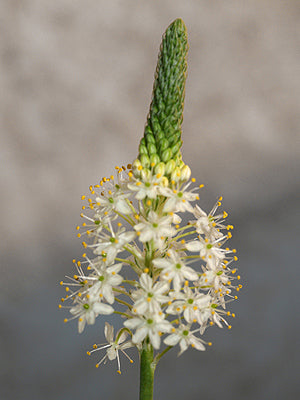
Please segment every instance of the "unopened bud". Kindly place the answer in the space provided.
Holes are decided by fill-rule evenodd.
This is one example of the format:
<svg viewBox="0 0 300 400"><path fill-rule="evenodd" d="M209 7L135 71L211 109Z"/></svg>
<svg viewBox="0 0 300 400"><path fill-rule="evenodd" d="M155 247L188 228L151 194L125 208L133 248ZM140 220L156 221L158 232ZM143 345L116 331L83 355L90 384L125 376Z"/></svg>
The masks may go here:
<svg viewBox="0 0 300 400"><path fill-rule="evenodd" d="M191 174L191 170L189 166L187 165L185 165L182 169L181 167L180 180L183 181L188 181L190 178Z"/></svg>
<svg viewBox="0 0 300 400"><path fill-rule="evenodd" d="M171 174L171 180L174 180L175 182L179 182L181 178L181 171L179 167L176 167Z"/></svg>
<svg viewBox="0 0 300 400"><path fill-rule="evenodd" d="M165 162L169 161L172 157L172 152L170 148L167 148L167 149L163 151L161 158L163 162Z"/></svg>
<svg viewBox="0 0 300 400"><path fill-rule="evenodd" d="M141 160L137 159L133 162L132 167L132 169L135 177L140 177L140 171L142 166L140 161Z"/></svg>
<svg viewBox="0 0 300 400"><path fill-rule="evenodd" d="M141 171L141 177L142 181L146 182L147 181L151 178L151 173L149 169L145 168L144 167Z"/></svg>
<svg viewBox="0 0 300 400"><path fill-rule="evenodd" d="M160 159L158 155L156 154L151 154L150 159L150 165L152 166L153 164L156 165L160 162Z"/></svg>
<svg viewBox="0 0 300 400"><path fill-rule="evenodd" d="M142 154L140 158L141 163L144 169L145 168L149 168L150 166L150 160L148 156L149 155L143 154Z"/></svg>
<svg viewBox="0 0 300 400"><path fill-rule="evenodd" d="M172 173L176 166L176 164L174 160L169 160L166 164L165 170L165 174L170 175Z"/></svg>
<svg viewBox="0 0 300 400"><path fill-rule="evenodd" d="M165 173L165 164L162 162L158 163L155 167L155 174L160 174L162 177Z"/></svg>

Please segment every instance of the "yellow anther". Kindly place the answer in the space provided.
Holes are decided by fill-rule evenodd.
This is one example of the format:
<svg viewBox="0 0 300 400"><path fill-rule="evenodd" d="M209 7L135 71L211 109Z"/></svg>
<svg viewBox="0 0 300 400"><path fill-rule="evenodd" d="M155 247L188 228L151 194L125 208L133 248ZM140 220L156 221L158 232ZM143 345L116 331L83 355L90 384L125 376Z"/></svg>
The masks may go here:
<svg viewBox="0 0 300 400"><path fill-rule="evenodd" d="M231 314L229 310L227 313L227 316L230 316Z"/></svg>
<svg viewBox="0 0 300 400"><path fill-rule="evenodd" d="M196 196L196 200L199 200L200 199L198 195Z"/></svg>
<svg viewBox="0 0 300 400"><path fill-rule="evenodd" d="M208 344L207 342L208 346L212 346L212 342L208 342Z"/></svg>
<svg viewBox="0 0 300 400"><path fill-rule="evenodd" d="M80 291L78 294L78 297L81 297L82 295L82 293Z"/></svg>
<svg viewBox="0 0 300 400"><path fill-rule="evenodd" d="M104 257L102 260L104 262L108 261L106 260L108 259Z"/></svg>
<svg viewBox="0 0 300 400"><path fill-rule="evenodd" d="M185 240L183 238L181 241L181 244L185 244Z"/></svg>
<svg viewBox="0 0 300 400"><path fill-rule="evenodd" d="M83 247L86 248L87 246L86 242L82 242Z"/></svg>
<svg viewBox="0 0 300 400"><path fill-rule="evenodd" d="M81 236L80 232L79 234L78 232L77 237L80 238Z"/></svg>
<svg viewBox="0 0 300 400"><path fill-rule="evenodd" d="M179 229L180 225L179 226L178 224L174 226L176 227L174 228Z"/></svg>
<svg viewBox="0 0 300 400"><path fill-rule="evenodd" d="M146 273L150 272L149 271L149 268L145 268L144 271Z"/></svg>
<svg viewBox="0 0 300 400"><path fill-rule="evenodd" d="M114 271L113 270L112 275L115 275L117 273Z"/></svg>
<svg viewBox="0 0 300 400"><path fill-rule="evenodd" d="M83 209L81 210L85 210L86 207L84 206L80 207ZM81 214L82 216L84 215L82 214Z"/></svg>
<svg viewBox="0 0 300 400"><path fill-rule="evenodd" d="M231 325L228 325L228 326L229 331L232 327Z"/></svg>
<svg viewBox="0 0 300 400"><path fill-rule="evenodd" d="M215 313L215 311L211 311L211 314L214 315Z"/></svg>
<svg viewBox="0 0 300 400"><path fill-rule="evenodd" d="M66 300L63 298L61 298L61 302L64 302Z"/></svg>
<svg viewBox="0 0 300 400"><path fill-rule="evenodd" d="M162 176L159 172L157 175L156 175L157 180L158 179Z"/></svg>
<svg viewBox="0 0 300 400"><path fill-rule="evenodd" d="M103 294L102 293L98 295L100 296L98 297L103 298Z"/></svg>
<svg viewBox="0 0 300 400"><path fill-rule="evenodd" d="M86 257L86 253L83 253L82 256L84 259Z"/></svg>
<svg viewBox="0 0 300 400"><path fill-rule="evenodd" d="M171 180L171 184L174 185L175 185L175 181L173 180Z"/></svg>
<svg viewBox="0 0 300 400"><path fill-rule="evenodd" d="M132 164L128 163L130 164L127 164L127 169L131 169L132 168Z"/></svg>
<svg viewBox="0 0 300 400"><path fill-rule="evenodd" d="M81 265L81 262L79 260L77 263L78 267L82 266Z"/></svg>
<svg viewBox="0 0 300 400"><path fill-rule="evenodd" d="M193 309L196 310L199 308L196 306L194 306Z"/></svg>
<svg viewBox="0 0 300 400"><path fill-rule="evenodd" d="M95 344L93 346L94 349L97 349L98 346Z"/></svg>
<svg viewBox="0 0 300 400"><path fill-rule="evenodd" d="M146 201L147 206L151 206L152 202L151 200L147 200L147 203Z"/></svg>
<svg viewBox="0 0 300 400"><path fill-rule="evenodd" d="M235 253L238 251L236 249L232 249L232 252Z"/></svg>
<svg viewBox="0 0 300 400"><path fill-rule="evenodd" d="M141 217L137 214L134 215L136 216L134 216L136 220L139 220L140 218Z"/></svg>
<svg viewBox="0 0 300 400"><path fill-rule="evenodd" d="M130 363L133 363L133 361L134 360L130 359Z"/></svg>
<svg viewBox="0 0 300 400"><path fill-rule="evenodd" d="M204 186L204 184L200 184L199 187L199 188L203 188Z"/></svg>
<svg viewBox="0 0 300 400"><path fill-rule="evenodd" d="M77 275L73 275L73 278L76 280L78 280L78 276Z"/></svg>
<svg viewBox="0 0 300 400"><path fill-rule="evenodd" d="M214 325L214 324L211 320L210 323L211 326Z"/></svg>
<svg viewBox="0 0 300 400"><path fill-rule="evenodd" d="M139 167L138 167L139 172L140 171L144 168L140 165Z"/></svg>
<svg viewBox="0 0 300 400"><path fill-rule="evenodd" d="M149 296L147 299L147 302L150 302L151 300L151 298Z"/></svg>
<svg viewBox="0 0 300 400"><path fill-rule="evenodd" d="M228 239L232 238L232 236L231 232L228 232L227 237Z"/></svg>
<svg viewBox="0 0 300 400"><path fill-rule="evenodd" d="M233 313L231 315L234 319L236 315Z"/></svg>
<svg viewBox="0 0 300 400"><path fill-rule="evenodd" d="M98 368L99 368L99 364L96 364L95 367Z"/></svg>
<svg viewBox="0 0 300 400"><path fill-rule="evenodd" d="M137 183L136 181L136 186L139 186L143 183L139 181Z"/></svg>
<svg viewBox="0 0 300 400"><path fill-rule="evenodd" d="M233 257L234 261L237 261L239 259L237 258L239 257L235 256Z"/></svg>
<svg viewBox="0 0 300 400"><path fill-rule="evenodd" d="M68 322L68 319L66 317L64 320L64 323Z"/></svg>
<svg viewBox="0 0 300 400"><path fill-rule="evenodd" d="M65 289L67 293L70 289L68 288L70 287L67 287Z"/></svg>
<svg viewBox="0 0 300 400"><path fill-rule="evenodd" d="M190 285L189 284L188 280L186 280L184 284L186 286Z"/></svg>
<svg viewBox="0 0 300 400"><path fill-rule="evenodd" d="M225 219L228 215L228 214L225 210L223 213L223 218Z"/></svg>
<svg viewBox="0 0 300 400"><path fill-rule="evenodd" d="M133 175L133 173L131 172L129 172L128 175L131 179Z"/></svg>
<svg viewBox="0 0 300 400"><path fill-rule="evenodd" d="M83 219L84 215L83 212L82 214L81 212L80 217L82 217Z"/></svg>
<svg viewBox="0 0 300 400"><path fill-rule="evenodd" d="M191 180L193 183L197 181L196 180L195 178L191 178Z"/></svg>
<svg viewBox="0 0 300 400"><path fill-rule="evenodd" d="M85 221L83 224L82 222L82 227L85 227L86 225Z"/></svg>
<svg viewBox="0 0 300 400"><path fill-rule="evenodd" d="M60 304L59 303L58 308L62 308L62 305Z"/></svg>
<svg viewBox="0 0 300 400"><path fill-rule="evenodd" d="M87 351L87 355L90 356L91 355L90 351Z"/></svg>
<svg viewBox="0 0 300 400"><path fill-rule="evenodd" d="M234 296L235 301L237 298L238 300L238 296Z"/></svg>
<svg viewBox="0 0 300 400"><path fill-rule="evenodd" d="M87 270L91 270L92 269L90 265L89 267L88 265Z"/></svg>
<svg viewBox="0 0 300 400"><path fill-rule="evenodd" d="M90 297L89 293L88 295L87 293L86 298L89 299Z"/></svg>
<svg viewBox="0 0 300 400"><path fill-rule="evenodd" d="M116 371L118 372L116 373L121 374L121 371L119 370Z"/></svg>
<svg viewBox="0 0 300 400"><path fill-rule="evenodd" d="M156 166L155 165L155 163L153 162L149 165L152 167Z"/></svg>
<svg viewBox="0 0 300 400"><path fill-rule="evenodd" d="M63 281L60 281L60 282L61 287L64 283Z"/></svg>
<svg viewBox="0 0 300 400"><path fill-rule="evenodd" d="M81 200L83 200L87 197L84 195L83 195L81 196Z"/></svg>
<svg viewBox="0 0 300 400"><path fill-rule="evenodd" d="M176 332L176 329L173 327L171 330L173 333Z"/></svg>
<svg viewBox="0 0 300 400"><path fill-rule="evenodd" d="M172 301L168 301L168 305L171 305L172 303Z"/></svg>

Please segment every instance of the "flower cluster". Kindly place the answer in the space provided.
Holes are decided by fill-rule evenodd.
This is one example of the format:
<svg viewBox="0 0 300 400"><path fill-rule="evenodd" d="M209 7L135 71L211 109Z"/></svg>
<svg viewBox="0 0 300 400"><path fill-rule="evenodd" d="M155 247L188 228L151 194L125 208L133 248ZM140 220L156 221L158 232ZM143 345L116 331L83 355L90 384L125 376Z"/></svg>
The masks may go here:
<svg viewBox="0 0 300 400"><path fill-rule="evenodd" d="M94 324L96 317L115 313L123 316L123 326L114 340L112 327L106 323L105 334L108 344L94 347L91 352L105 348L107 352L100 362L117 358L119 367L118 349L125 354L124 349L135 346L140 349L144 340L148 340L157 351L164 345L170 348L179 344L179 355L190 346L198 350L205 350L205 345L212 344L203 340L202 336L207 328L212 325L231 327L226 318L236 316L227 309L227 304L238 297L233 291L240 291L239 277L233 264L237 259L236 250L227 247L227 241L231 238L233 226L225 223L227 213L219 211L222 197L207 215L199 206L199 192L202 185L196 185L187 166L170 180L152 166L148 170L139 165L117 168L116 177L103 178L99 183L90 187L90 197L82 196L82 225L77 227L78 235L85 249L82 260L74 260L75 274L66 282L60 282L65 286L66 294L62 301L68 300L72 302L68 308L72 319L77 319L79 332L83 331L86 325ZM127 342L126 335L130 338Z"/></svg>

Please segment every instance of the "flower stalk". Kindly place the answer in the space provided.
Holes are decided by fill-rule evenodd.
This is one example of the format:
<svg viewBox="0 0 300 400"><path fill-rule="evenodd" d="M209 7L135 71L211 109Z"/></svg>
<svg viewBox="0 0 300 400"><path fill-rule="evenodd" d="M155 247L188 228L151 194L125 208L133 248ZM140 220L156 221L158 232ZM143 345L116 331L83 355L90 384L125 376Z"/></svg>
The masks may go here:
<svg viewBox="0 0 300 400"><path fill-rule="evenodd" d="M153 348L149 341L145 340L141 351L140 360L140 395L139 400L153 400L153 387L154 379L155 365L153 361Z"/></svg>

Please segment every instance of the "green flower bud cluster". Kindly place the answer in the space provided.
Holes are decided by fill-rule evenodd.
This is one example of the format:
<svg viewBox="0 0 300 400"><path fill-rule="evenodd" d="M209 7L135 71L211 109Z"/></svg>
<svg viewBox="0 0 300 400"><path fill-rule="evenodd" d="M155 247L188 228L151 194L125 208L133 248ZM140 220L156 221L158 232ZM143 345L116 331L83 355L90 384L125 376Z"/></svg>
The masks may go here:
<svg viewBox="0 0 300 400"><path fill-rule="evenodd" d="M186 27L181 19L176 19L167 29L163 37L158 58L153 89L152 100L143 138L141 140L139 147L139 155L133 164L133 172L136 177L143 177L140 172L144 170L164 176L170 181L184 181L190 178L190 168L183 163L180 149L182 144L181 135L181 128L183 117L187 63L186 58L188 48Z"/></svg>

